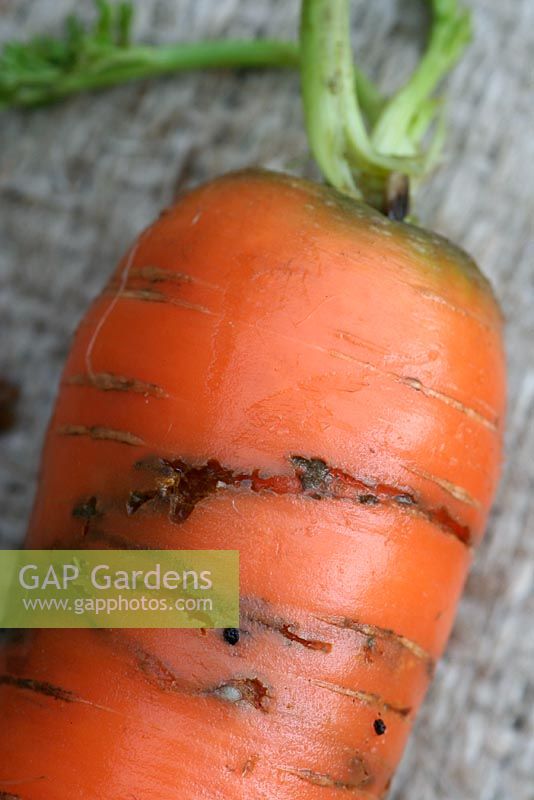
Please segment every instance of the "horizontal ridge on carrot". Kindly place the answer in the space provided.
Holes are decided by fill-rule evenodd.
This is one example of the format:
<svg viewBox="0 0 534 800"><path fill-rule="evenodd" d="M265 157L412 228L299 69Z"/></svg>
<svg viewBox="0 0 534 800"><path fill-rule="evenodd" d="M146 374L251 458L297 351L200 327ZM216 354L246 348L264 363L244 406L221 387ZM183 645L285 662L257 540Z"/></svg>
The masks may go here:
<svg viewBox="0 0 534 800"><path fill-rule="evenodd" d="M45 447L41 480L26 544L32 548L237 549L240 554L241 627L227 630L38 630L13 638L4 650L1 674L0 796L34 800L149 797L153 800L381 798L386 795L418 709L447 640L472 555L483 534L500 471L505 380L500 311L490 288L470 258L444 239L407 222L388 218L387 189L397 168L418 178L425 160L404 129L397 153L389 140L387 155L370 138L347 144L359 114L352 84L350 101L342 80L321 106L333 103L325 118L313 106L317 83L326 86L316 41L342 31L346 3L305 0L302 24L304 101L312 148L333 188L257 168L229 174L185 194L137 239L79 326L67 363ZM342 118L333 156L313 145ZM436 2L436 25L453 24L440 16Z"/></svg>

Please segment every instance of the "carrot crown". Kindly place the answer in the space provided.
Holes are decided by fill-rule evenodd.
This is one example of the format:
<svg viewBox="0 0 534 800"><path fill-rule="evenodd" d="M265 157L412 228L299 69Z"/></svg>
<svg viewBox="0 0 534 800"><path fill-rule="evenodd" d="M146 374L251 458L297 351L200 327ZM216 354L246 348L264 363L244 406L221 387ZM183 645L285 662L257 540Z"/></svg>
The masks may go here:
<svg viewBox="0 0 534 800"><path fill-rule="evenodd" d="M417 67L405 85L392 97L384 98L369 81L355 77L350 39L350 0L303 0L301 22L301 63L302 91L307 130L311 149L327 181L340 191L366 201L395 217L404 216L406 201L402 202L402 193L406 192L407 178L419 179L433 167L440 153L444 137L442 104L432 96L437 85L457 61L471 37L470 13L459 6L457 0L427 0L432 12L431 32L426 49ZM434 129L426 148L422 145L430 128Z"/></svg>

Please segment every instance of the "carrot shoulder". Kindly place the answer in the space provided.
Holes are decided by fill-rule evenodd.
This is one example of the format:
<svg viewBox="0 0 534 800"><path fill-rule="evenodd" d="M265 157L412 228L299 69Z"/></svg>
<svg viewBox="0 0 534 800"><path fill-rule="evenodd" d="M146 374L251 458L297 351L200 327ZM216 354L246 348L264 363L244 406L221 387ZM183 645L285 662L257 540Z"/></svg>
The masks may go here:
<svg viewBox="0 0 534 800"><path fill-rule="evenodd" d="M468 257L438 237L389 221L364 205L300 180L256 170L228 176L186 195L139 238L81 324L68 361L46 445L41 483L27 542L33 547L236 548L241 552L241 630L225 637L221 631L38 631L8 645L0 685L4 722L0 735L0 791L28 800L146 797L156 800L180 798L374 798L385 792L448 634L474 548L482 536L500 469L504 375L499 312L489 289Z"/></svg>

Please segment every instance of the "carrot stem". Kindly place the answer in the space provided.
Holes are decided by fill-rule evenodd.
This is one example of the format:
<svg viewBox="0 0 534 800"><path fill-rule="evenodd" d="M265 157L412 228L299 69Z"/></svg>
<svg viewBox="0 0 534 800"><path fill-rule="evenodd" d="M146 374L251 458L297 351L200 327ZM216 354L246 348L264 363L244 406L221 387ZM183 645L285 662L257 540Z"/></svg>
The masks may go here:
<svg viewBox="0 0 534 800"><path fill-rule="evenodd" d="M419 64L408 81L385 106L374 127L372 135L373 144L380 152L412 155L417 153L420 140L439 112L439 105L429 99L436 87L452 68L460 57L471 38L471 18L469 12L459 6L456 0L428 0L433 16L428 46Z"/></svg>
<svg viewBox="0 0 534 800"><path fill-rule="evenodd" d="M301 22L301 68L303 104L310 146L327 181L343 193L362 199L383 210L389 182L395 173L418 179L422 178L436 158L443 142L443 129L439 124L427 151L421 144L429 128L439 116L440 105L431 95L440 79L449 71L462 52L470 36L469 13L458 6L457 0L429 0L433 14L429 43L420 63L404 87L384 103L373 120L361 110L361 91L353 92L355 77L350 39L350 0L303 0Z"/></svg>

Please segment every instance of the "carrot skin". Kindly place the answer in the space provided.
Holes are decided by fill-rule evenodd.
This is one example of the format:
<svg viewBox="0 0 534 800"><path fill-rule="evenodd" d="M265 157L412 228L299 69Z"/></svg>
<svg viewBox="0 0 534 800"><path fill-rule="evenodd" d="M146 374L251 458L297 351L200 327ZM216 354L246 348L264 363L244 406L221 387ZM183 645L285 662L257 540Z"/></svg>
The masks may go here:
<svg viewBox="0 0 534 800"><path fill-rule="evenodd" d="M257 170L226 176L185 195L141 235L81 324L68 359L45 448L42 476L28 535L29 547L133 547L240 550L242 605L239 638L231 644L219 631L35 631L4 648L0 695L4 724L0 733L0 789L28 800L48 800L131 797L306 800L384 796L437 662L446 644L473 552L483 534L499 475L502 447L505 375L500 312L488 286L468 257L438 236L387 220L363 205L304 181Z"/></svg>

